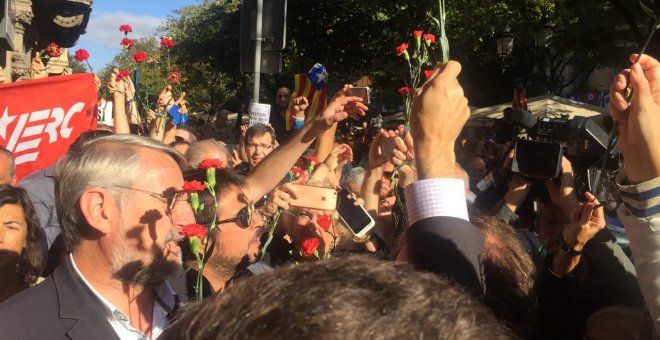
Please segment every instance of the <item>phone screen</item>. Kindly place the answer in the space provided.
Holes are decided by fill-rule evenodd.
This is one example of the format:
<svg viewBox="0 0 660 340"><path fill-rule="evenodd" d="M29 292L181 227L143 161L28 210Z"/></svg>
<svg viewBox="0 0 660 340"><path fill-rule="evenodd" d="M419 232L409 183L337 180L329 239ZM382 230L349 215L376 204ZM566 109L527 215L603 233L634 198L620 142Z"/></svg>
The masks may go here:
<svg viewBox="0 0 660 340"><path fill-rule="evenodd" d="M552 143L522 140L517 140L515 146L515 158L512 166L512 170L532 178L553 178L558 176L561 169L562 146L558 143Z"/></svg>
<svg viewBox="0 0 660 340"><path fill-rule="evenodd" d="M342 189L338 195L338 201L337 210L340 216L352 231L356 235L364 235L366 228L372 228L374 225L374 221L368 213L363 207L355 205L355 200L351 199L348 197L350 193L348 189Z"/></svg>

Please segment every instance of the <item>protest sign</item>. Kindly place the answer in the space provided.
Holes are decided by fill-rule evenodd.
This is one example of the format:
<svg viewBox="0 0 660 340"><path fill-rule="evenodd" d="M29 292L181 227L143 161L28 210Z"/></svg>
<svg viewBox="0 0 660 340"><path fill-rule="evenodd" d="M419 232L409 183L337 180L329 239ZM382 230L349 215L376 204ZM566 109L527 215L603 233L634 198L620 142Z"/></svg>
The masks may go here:
<svg viewBox="0 0 660 340"><path fill-rule="evenodd" d="M249 126L259 123L268 124L270 116L270 104L250 103L248 111L249 111Z"/></svg>

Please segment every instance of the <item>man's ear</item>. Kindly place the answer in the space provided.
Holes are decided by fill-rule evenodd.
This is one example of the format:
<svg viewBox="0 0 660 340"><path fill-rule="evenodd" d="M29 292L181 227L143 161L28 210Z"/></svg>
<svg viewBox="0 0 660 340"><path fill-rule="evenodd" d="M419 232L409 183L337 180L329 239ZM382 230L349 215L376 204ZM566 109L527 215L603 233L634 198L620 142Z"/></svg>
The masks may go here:
<svg viewBox="0 0 660 340"><path fill-rule="evenodd" d="M102 234L108 234L111 229L114 222L113 216L116 216L118 208L117 203L108 190L104 188L92 187L86 190L81 196L79 203L79 207L89 226Z"/></svg>

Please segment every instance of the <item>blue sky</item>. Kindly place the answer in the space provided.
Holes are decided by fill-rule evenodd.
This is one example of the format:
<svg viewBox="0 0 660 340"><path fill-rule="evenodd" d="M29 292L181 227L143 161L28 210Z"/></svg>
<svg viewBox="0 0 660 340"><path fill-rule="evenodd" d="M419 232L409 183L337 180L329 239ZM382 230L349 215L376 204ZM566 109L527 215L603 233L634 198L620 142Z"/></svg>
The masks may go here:
<svg viewBox="0 0 660 340"><path fill-rule="evenodd" d="M72 53L79 48L83 48L89 51L90 55L89 61L96 72L112 60L113 56L122 50L119 43L123 37L123 33L119 32L118 27L122 24L130 24L134 30L129 36L134 39L154 34L163 21L177 9L188 5L200 3L200 0L102 0L93 2L91 15L86 34L82 35L77 45L70 49Z"/></svg>

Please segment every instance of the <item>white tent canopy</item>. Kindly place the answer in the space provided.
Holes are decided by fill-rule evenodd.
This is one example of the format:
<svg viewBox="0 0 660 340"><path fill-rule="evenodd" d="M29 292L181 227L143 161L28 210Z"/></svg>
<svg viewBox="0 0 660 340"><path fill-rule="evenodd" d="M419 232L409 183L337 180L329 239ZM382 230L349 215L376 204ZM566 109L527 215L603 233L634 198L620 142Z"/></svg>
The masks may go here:
<svg viewBox="0 0 660 340"><path fill-rule="evenodd" d="M535 117L558 117L562 114L568 114L570 119L574 116L583 116L587 117L607 115L608 111L606 108L584 103L553 95L544 95L542 96L532 97L528 98L528 109ZM493 118L498 119L503 117L503 112L506 107L511 107L511 102L501 104L488 107L471 110L470 119L479 118Z"/></svg>

